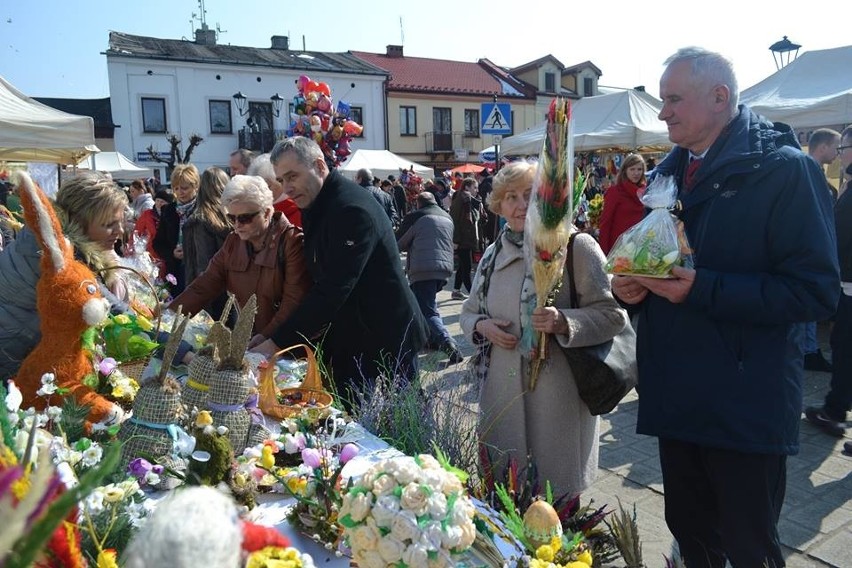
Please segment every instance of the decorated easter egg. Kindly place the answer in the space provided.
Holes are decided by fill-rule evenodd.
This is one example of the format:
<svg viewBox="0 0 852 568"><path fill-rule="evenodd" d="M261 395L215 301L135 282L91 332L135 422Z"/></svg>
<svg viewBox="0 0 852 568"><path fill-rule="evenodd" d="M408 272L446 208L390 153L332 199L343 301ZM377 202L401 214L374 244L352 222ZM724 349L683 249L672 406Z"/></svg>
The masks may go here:
<svg viewBox="0 0 852 568"><path fill-rule="evenodd" d="M542 545L549 544L553 537L562 537L562 525L557 513L551 504L543 500L537 500L529 506L523 517L524 535L535 549Z"/></svg>

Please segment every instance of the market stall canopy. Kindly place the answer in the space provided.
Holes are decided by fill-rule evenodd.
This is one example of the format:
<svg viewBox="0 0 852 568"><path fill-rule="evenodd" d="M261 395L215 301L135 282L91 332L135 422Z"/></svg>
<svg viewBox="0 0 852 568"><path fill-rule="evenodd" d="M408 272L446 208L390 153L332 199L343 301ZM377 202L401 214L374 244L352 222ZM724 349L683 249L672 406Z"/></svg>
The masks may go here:
<svg viewBox="0 0 852 568"><path fill-rule="evenodd" d="M73 115L51 108L28 97L19 91L0 76L0 160L36 162L51 162L61 164L75 164L93 152L98 152L94 137L94 123L92 117Z"/></svg>
<svg viewBox="0 0 852 568"><path fill-rule="evenodd" d="M344 165L337 169L348 178L353 179L358 171L363 168L371 170L374 176L384 180L389 175L393 175L398 179L402 170L409 170L412 166L416 174L425 179L431 179L435 176L433 169L397 155L387 150L378 150L358 149L351 156Z"/></svg>
<svg viewBox="0 0 852 568"><path fill-rule="evenodd" d="M572 104L572 111L574 119L574 152L602 150L663 150L671 148L665 123L657 119L662 103L647 93L634 90L626 90L608 94L582 98ZM542 123L521 134L504 138L500 150L500 155L538 155L543 143L545 127Z"/></svg>
<svg viewBox="0 0 852 568"><path fill-rule="evenodd" d="M467 163L453 168L449 171L453 174L458 173L466 174L467 173L472 173L477 174L481 172L486 167L480 164Z"/></svg>
<svg viewBox="0 0 852 568"><path fill-rule="evenodd" d="M788 65L741 93L740 102L746 104L755 112L771 120L785 123L796 129L852 124L852 76L849 72L852 67L852 45L838 48L805 52Z"/></svg>
<svg viewBox="0 0 852 568"><path fill-rule="evenodd" d="M146 178L154 176L153 169L138 166L128 158L119 152L101 152L91 155L79 164L77 168L110 173L113 179L118 180L130 180L140 178Z"/></svg>

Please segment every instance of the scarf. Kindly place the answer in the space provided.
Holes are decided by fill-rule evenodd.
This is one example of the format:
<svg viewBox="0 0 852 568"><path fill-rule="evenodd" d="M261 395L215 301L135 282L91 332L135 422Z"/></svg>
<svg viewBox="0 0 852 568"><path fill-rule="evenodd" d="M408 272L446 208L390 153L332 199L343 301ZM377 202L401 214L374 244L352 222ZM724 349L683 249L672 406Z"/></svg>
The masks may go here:
<svg viewBox="0 0 852 568"><path fill-rule="evenodd" d="M490 283L498 256L503 247L503 236L511 244L520 248L523 247L524 237L523 231L513 231L506 225L496 239L493 247L487 250L480 262L480 274L481 284L477 290L477 296L480 312L486 318L490 317L487 308L487 298L490 287ZM477 351L472 360L472 367L476 376L482 384L485 381L490 363L492 345L491 341L484 339L476 344ZM523 289L527 289L526 282L532 278L526 273ZM536 301L533 296L533 307ZM523 303L523 290L522 292L522 305ZM522 314L522 325L524 319Z"/></svg>
<svg viewBox="0 0 852 568"><path fill-rule="evenodd" d="M197 197L184 204L176 203L176 208L179 218L179 232L178 243L182 245L183 228L186 222L192 215L194 213L197 202Z"/></svg>

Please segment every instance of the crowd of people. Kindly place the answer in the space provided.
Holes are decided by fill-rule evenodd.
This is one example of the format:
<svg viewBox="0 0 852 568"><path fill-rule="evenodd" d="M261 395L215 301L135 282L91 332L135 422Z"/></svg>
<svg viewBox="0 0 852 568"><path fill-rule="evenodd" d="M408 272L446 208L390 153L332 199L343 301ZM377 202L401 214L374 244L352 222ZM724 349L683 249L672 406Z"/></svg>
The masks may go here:
<svg viewBox="0 0 852 568"><path fill-rule="evenodd" d="M144 180L134 181L126 192L102 174L84 174L63 182L54 203L78 257L94 270L115 311L127 309L128 291L114 267L142 239L174 295L168 308L194 314L203 309L218 318L229 292L241 306L254 294L259 304L250 349L270 357L285 347L306 341L317 344L338 392L345 395L389 372L415 381L420 351L441 350L453 365L465 359L437 310L436 295L453 279L451 299L463 301L459 325L476 352L470 366L480 386L479 436L491 471L502 472L508 460L532 457L542 478L550 481L555 494L578 494L591 484L597 469L599 421L584 404L563 350L607 342L629 325L636 325L639 378L638 433L658 437L668 523L687 566L784 566L777 529L785 494L786 457L798 451L804 369L831 372L831 389L823 406L806 409L805 418L832 436L843 436L846 415L852 405L852 224L852 195L827 183L822 167L839 157L843 171L852 176L852 129L815 131L805 154L788 126L772 123L740 104L736 76L728 58L699 48L684 48L667 60L660 84L663 119L675 148L651 168L639 153L624 156L613 184L606 189L597 239L582 231L574 241L574 259L550 305L538 308L523 236L536 165L521 160L478 176L424 179L407 170L380 180L362 168L353 182L328 165L317 143L306 137L287 138L261 157L240 149L229 156L229 171L179 163L171 174L171 190L152 190ZM607 275L604 257L624 231L644 218L641 195L657 176L673 176L679 187L678 215L694 252L695 268L674 267L670 279ZM2 222L4 246L0 259L0 372L8 380L39 339L36 299L40 250L30 230ZM547 337L549 358L534 391L529 388L530 348L542 333ZM817 347L814 322L833 320L830 363Z"/></svg>

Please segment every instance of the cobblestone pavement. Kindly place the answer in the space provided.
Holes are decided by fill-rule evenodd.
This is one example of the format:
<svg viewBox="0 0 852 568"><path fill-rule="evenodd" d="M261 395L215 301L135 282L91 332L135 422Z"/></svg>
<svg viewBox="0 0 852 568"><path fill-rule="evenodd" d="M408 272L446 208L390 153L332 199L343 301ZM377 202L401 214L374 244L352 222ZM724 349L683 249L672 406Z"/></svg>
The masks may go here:
<svg viewBox="0 0 852 568"><path fill-rule="evenodd" d="M800 453L788 459L787 490L780 526L781 539L789 568L820 567L852 567L852 457L842 454L843 442L852 438L852 428L843 439L831 438L807 423L802 416ZM649 568L665 566L663 555L670 556L675 546L664 520L663 490L656 439L635 434L638 400L634 391L601 423L599 471L597 479L583 497L584 504L589 499L616 508L619 499L626 508L635 506L645 562ZM423 355L426 367L439 365L442 385L463 391L461 396L453 396L454 401L466 401L472 413L476 413L476 395L465 373L467 358L461 365L448 366L438 353ZM458 323L461 301L451 299L449 289L438 294L438 307L451 334L456 338L463 353L468 357L474 349L462 336ZM828 373L807 372L804 386L804 405L821 405L828 388L830 377ZM828 326L820 326L820 338L824 353L828 354Z"/></svg>

